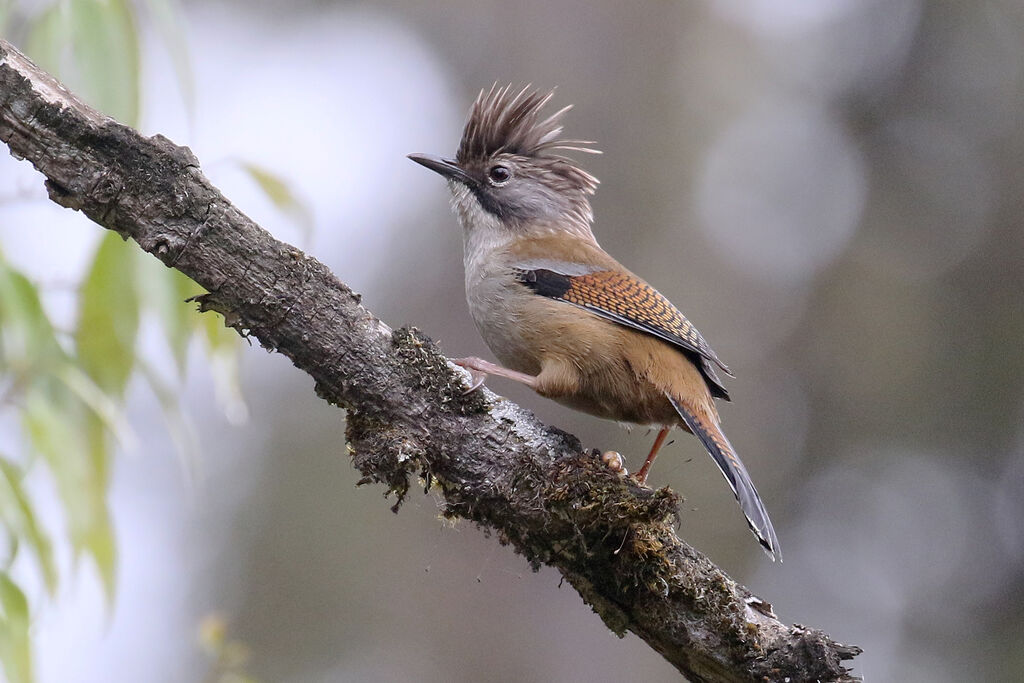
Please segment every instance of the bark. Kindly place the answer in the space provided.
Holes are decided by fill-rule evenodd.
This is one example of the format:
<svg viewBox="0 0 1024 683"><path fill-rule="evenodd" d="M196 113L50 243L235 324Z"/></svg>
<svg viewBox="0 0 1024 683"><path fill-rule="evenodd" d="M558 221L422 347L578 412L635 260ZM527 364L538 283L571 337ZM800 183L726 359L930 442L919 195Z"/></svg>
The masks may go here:
<svg viewBox="0 0 1024 683"><path fill-rule="evenodd" d="M523 555L532 566L554 565L615 634L634 632L692 681L856 681L842 664L861 650L840 644L819 630L782 624L769 607L675 535L679 498L670 490L641 487L603 466L598 453L583 451L577 438L539 422L531 413L485 389L465 396L466 377L416 328L393 330L360 305L360 298L315 259L274 238L239 211L205 178L193 153L159 135L148 138L92 110L5 41L0 41L0 136L16 157L27 159L45 176L49 198L122 235L202 285L209 293L199 298L200 309L218 311L235 330L286 356L313 378L318 396L347 410L348 450L364 481L382 484L397 497L396 510L413 484L438 489L447 515L471 520Z"/></svg>

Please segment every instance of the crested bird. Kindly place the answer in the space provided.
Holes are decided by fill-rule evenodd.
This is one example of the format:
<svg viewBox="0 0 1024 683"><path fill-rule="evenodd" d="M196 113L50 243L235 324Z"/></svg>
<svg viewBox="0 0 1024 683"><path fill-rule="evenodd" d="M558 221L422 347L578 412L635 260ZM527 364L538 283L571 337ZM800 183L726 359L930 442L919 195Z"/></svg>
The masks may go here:
<svg viewBox="0 0 1024 683"><path fill-rule="evenodd" d="M472 106L455 159L412 153L409 158L446 178L463 234L466 295L470 313L482 338L501 364L474 357L453 360L471 373L470 391L477 389L489 374L522 383L546 398L602 418L659 428L657 438L635 478L642 486L671 428L680 427L698 438L725 476L755 537L773 560L782 556L773 525L743 463L721 429L715 399L730 400L718 372L733 375L689 320L665 297L602 250L592 233L593 214L589 199L599 182L564 152L597 152L590 141L563 139L561 121L569 106L544 117L542 110L555 93L495 86L480 93Z"/></svg>

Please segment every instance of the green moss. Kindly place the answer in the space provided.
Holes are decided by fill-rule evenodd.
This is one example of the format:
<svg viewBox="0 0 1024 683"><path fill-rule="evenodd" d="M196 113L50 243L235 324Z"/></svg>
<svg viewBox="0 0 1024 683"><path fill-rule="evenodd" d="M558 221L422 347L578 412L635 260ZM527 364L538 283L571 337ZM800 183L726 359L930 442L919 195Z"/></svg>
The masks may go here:
<svg viewBox="0 0 1024 683"><path fill-rule="evenodd" d="M354 464L364 476L359 483L363 484L375 482L386 485L385 496L396 495L396 501L391 510L397 512L410 489L410 475L414 475L423 470L422 459L423 454L418 445L410 441L401 430L357 411L349 411L346 423L347 450L351 455ZM360 444L356 449L352 444Z"/></svg>
<svg viewBox="0 0 1024 683"><path fill-rule="evenodd" d="M449 366L446 358L439 350L434 342L415 327L403 327L392 332L392 340L401 372L411 375L414 381L410 383L423 389L430 395L434 395L440 404L455 403L462 414L474 414L487 411L490 406L482 391L466 393L466 386L462 375Z"/></svg>

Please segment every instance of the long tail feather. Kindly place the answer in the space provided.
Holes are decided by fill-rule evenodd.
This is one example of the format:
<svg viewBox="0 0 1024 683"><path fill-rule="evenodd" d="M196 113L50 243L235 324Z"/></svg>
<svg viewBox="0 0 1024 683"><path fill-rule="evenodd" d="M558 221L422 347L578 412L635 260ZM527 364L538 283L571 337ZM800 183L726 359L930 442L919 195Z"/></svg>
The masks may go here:
<svg viewBox="0 0 1024 683"><path fill-rule="evenodd" d="M740 460L735 451L717 424L701 418L672 397L668 396L670 402L694 435L697 436L716 463L732 488L752 532L772 560L782 560L780 545L770 519L745 467Z"/></svg>

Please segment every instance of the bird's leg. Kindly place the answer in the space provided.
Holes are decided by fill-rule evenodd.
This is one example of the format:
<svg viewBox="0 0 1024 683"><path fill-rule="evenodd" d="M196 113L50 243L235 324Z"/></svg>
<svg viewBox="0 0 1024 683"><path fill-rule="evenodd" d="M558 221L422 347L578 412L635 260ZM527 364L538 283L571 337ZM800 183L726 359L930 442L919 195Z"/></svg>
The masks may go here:
<svg viewBox="0 0 1024 683"><path fill-rule="evenodd" d="M653 445L641 469L636 473L635 478L639 484L645 484L648 472L670 431L670 427L663 427L659 432Z"/></svg>
<svg viewBox="0 0 1024 683"><path fill-rule="evenodd" d="M453 363L468 370L471 376L471 385L464 393L471 393L483 385L488 375L495 375L519 382L536 390L537 384L537 378L527 374L508 369L477 357L466 357L468 358L451 359Z"/></svg>

